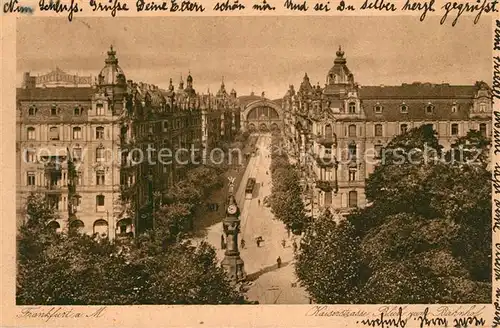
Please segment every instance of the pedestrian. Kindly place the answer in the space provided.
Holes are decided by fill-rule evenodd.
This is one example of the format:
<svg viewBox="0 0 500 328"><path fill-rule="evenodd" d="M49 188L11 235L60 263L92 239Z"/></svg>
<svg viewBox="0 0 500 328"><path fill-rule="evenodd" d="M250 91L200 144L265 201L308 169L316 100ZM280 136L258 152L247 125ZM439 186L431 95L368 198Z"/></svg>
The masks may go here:
<svg viewBox="0 0 500 328"><path fill-rule="evenodd" d="M282 263L282 261L280 257L278 257L277 260L277 264L278 268L280 268Z"/></svg>
<svg viewBox="0 0 500 328"><path fill-rule="evenodd" d="M223 235L221 235L221 249L225 249L225 240Z"/></svg>
<svg viewBox="0 0 500 328"><path fill-rule="evenodd" d="M281 242L283 248L287 247L286 246L286 241L284 238Z"/></svg>
<svg viewBox="0 0 500 328"><path fill-rule="evenodd" d="M258 205L259 207L261 202L259 198L258 200Z"/></svg>
<svg viewBox="0 0 500 328"><path fill-rule="evenodd" d="M288 238L290 238L290 229L288 226L287 231Z"/></svg>
<svg viewBox="0 0 500 328"><path fill-rule="evenodd" d="M244 249L245 247L245 241L243 238L241 241L241 248Z"/></svg>
<svg viewBox="0 0 500 328"><path fill-rule="evenodd" d="M295 240L294 239L292 246L293 244L293 249L295 253L297 250L297 244Z"/></svg>

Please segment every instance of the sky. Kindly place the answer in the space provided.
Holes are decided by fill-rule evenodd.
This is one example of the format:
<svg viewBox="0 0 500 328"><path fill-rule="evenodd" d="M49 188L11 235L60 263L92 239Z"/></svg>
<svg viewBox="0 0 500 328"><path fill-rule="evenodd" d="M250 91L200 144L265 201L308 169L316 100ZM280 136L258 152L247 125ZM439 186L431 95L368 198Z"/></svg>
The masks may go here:
<svg viewBox="0 0 500 328"><path fill-rule="evenodd" d="M478 80L491 81L491 49L492 31L491 20L485 19L474 25L471 18L464 18L454 27L439 24L438 17L427 17L423 24L417 17L400 16L386 17L280 17L190 17L76 18L71 23L65 18L39 18L17 19L17 85L21 85L23 72L45 74L58 67L70 74L98 76L110 45L116 50L120 66L128 79L157 85L167 89L170 77L176 86L181 76L185 77L191 72L197 92L218 91L223 77L227 90L233 88L241 95L248 95L252 91L259 95L264 91L268 98L275 99L283 96L291 84L298 88L306 71L312 83L324 85L328 70L332 67L337 49L341 45L347 60L347 65L360 85L398 85L417 81L434 83L471 84Z"/></svg>

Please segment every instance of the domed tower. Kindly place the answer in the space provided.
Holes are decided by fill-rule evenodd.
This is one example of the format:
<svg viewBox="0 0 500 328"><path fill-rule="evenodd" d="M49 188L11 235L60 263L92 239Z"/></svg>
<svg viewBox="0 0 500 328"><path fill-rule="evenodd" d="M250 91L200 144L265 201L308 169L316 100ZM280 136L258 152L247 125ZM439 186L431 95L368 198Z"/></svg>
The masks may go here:
<svg viewBox="0 0 500 328"><path fill-rule="evenodd" d="M97 86L99 91L104 93L110 101L114 110L120 111L121 110L120 106L123 105L123 100L125 97L127 90L127 82L123 71L118 64L118 60L116 56L116 53L112 45L107 53L107 57L105 60L105 65L98 76L98 82Z"/></svg>
<svg viewBox="0 0 500 328"><path fill-rule="evenodd" d="M188 96L195 96L195 92L196 93L193 87L193 78L190 73L189 73L186 80L186 87L184 91L185 91Z"/></svg>
<svg viewBox="0 0 500 328"><path fill-rule="evenodd" d="M348 84L352 79L353 81L353 76L349 69L347 68L346 63L346 59L344 56L344 52L339 45L339 49L336 53L336 58L334 61L334 66L330 70L327 75L326 82L328 85L337 84Z"/></svg>

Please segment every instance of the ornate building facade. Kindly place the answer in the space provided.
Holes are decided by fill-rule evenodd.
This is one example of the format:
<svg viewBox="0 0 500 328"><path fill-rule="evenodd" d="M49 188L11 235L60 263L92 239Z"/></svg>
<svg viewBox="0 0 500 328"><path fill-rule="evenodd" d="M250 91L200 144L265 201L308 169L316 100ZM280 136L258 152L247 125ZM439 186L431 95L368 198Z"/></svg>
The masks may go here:
<svg viewBox="0 0 500 328"><path fill-rule="evenodd" d="M23 86L17 89L17 108L16 113L17 203L18 221L23 222L26 197L32 192L43 192L56 209L61 219L49 223L52 228L62 231L72 228L91 234L113 238L117 236L135 234L136 226L145 227L140 222L141 210L150 203L150 189L164 189L186 176L186 165L179 163L173 157L166 166L158 158L158 150L165 149L172 153L181 148L210 148L212 144L234 136L239 129L239 109L235 92L212 95L200 95L193 89L193 78L189 74L185 88L182 80L176 91L171 81L167 91L156 86L127 80L123 71L118 64L116 53L111 46L105 61L105 65L94 82L91 77L81 77L67 74L59 69L40 77L35 77L25 72ZM74 163L76 172L74 193L69 191L71 182L68 162ZM219 118L211 130L206 127L209 115ZM189 154L185 152L180 159L190 161Z"/></svg>
<svg viewBox="0 0 500 328"><path fill-rule="evenodd" d="M472 129L480 131L487 136L491 136L491 121L492 101L490 88L483 82L477 82L472 85L458 85L421 83L417 82L395 86L361 86L356 83L353 75L348 67L344 52L339 48L332 68L328 71L324 87L312 85L306 73L298 90L291 85L283 100L285 135L290 150L305 172L305 184L309 209L315 218L323 209L328 208L342 215L347 213L353 208L366 206L364 190L365 180L373 171L378 162L383 148L393 137L410 129L430 123L438 134L441 145L448 147L459 137L464 136Z"/></svg>

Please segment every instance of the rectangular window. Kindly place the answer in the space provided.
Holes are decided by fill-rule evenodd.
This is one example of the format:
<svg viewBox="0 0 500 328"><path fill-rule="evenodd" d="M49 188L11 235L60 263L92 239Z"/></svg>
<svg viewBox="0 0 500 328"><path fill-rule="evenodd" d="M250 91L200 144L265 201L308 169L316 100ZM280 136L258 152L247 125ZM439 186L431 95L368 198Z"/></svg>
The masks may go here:
<svg viewBox="0 0 500 328"><path fill-rule="evenodd" d="M51 110L51 115L53 116L57 115L57 110L56 105L52 105Z"/></svg>
<svg viewBox="0 0 500 328"><path fill-rule="evenodd" d="M31 127L30 126L27 130L27 139L30 140L35 140L36 138L35 132L35 128Z"/></svg>
<svg viewBox="0 0 500 328"><path fill-rule="evenodd" d="M350 191L348 195L348 206L351 208L357 207L357 192L355 191Z"/></svg>
<svg viewBox="0 0 500 328"><path fill-rule="evenodd" d="M479 130L482 136L486 137L487 135L487 125L485 123L481 123L479 126Z"/></svg>
<svg viewBox="0 0 500 328"><path fill-rule="evenodd" d="M103 148L100 147L96 149L96 161L99 162L104 161L104 148Z"/></svg>
<svg viewBox="0 0 500 328"><path fill-rule="evenodd" d="M383 146L381 145L376 145L374 146L375 156L377 158L381 158L382 156L382 152Z"/></svg>
<svg viewBox="0 0 500 328"><path fill-rule="evenodd" d="M104 127L97 127L96 130L96 139L101 140L99 139L104 139Z"/></svg>
<svg viewBox="0 0 500 328"><path fill-rule="evenodd" d="M104 171L97 171L96 174L96 185L104 185L105 183L105 175Z"/></svg>
<svg viewBox="0 0 500 328"><path fill-rule="evenodd" d="M57 127L51 127L49 130L49 140L59 140L59 128Z"/></svg>
<svg viewBox="0 0 500 328"><path fill-rule="evenodd" d="M103 104L97 104L96 107L96 115L99 116L103 116L105 115L104 111L104 107Z"/></svg>
<svg viewBox="0 0 500 328"><path fill-rule="evenodd" d="M356 137L356 125L349 125L348 132L349 137Z"/></svg>
<svg viewBox="0 0 500 328"><path fill-rule="evenodd" d="M27 172L27 185L30 186L35 186L36 184L35 176L35 172Z"/></svg>
<svg viewBox="0 0 500 328"><path fill-rule="evenodd" d="M35 151L31 150L28 150L26 153L26 162L29 163L34 163L36 160L36 155Z"/></svg>
<svg viewBox="0 0 500 328"><path fill-rule="evenodd" d="M82 139L82 129L79 127L74 127L73 130L73 139L77 140Z"/></svg>
<svg viewBox="0 0 500 328"><path fill-rule="evenodd" d="M105 196L103 195L99 195L97 196L96 197L96 211L100 212L103 211L104 211L105 200Z"/></svg>
<svg viewBox="0 0 500 328"><path fill-rule="evenodd" d="M350 169L349 172L349 181L356 181L356 170L354 169Z"/></svg>
<svg viewBox="0 0 500 328"><path fill-rule="evenodd" d="M73 160L80 160L82 157L82 148L74 148L73 151Z"/></svg>
<svg viewBox="0 0 500 328"><path fill-rule="evenodd" d="M455 135L454 136L459 134L459 129L458 124L452 124L451 127L451 135Z"/></svg>
<svg viewBox="0 0 500 328"><path fill-rule="evenodd" d="M325 205L331 205L332 203L332 192L330 191L326 192L325 193Z"/></svg>
<svg viewBox="0 0 500 328"><path fill-rule="evenodd" d="M375 136L382 136L383 133L382 126L381 124L376 124L375 127Z"/></svg>

